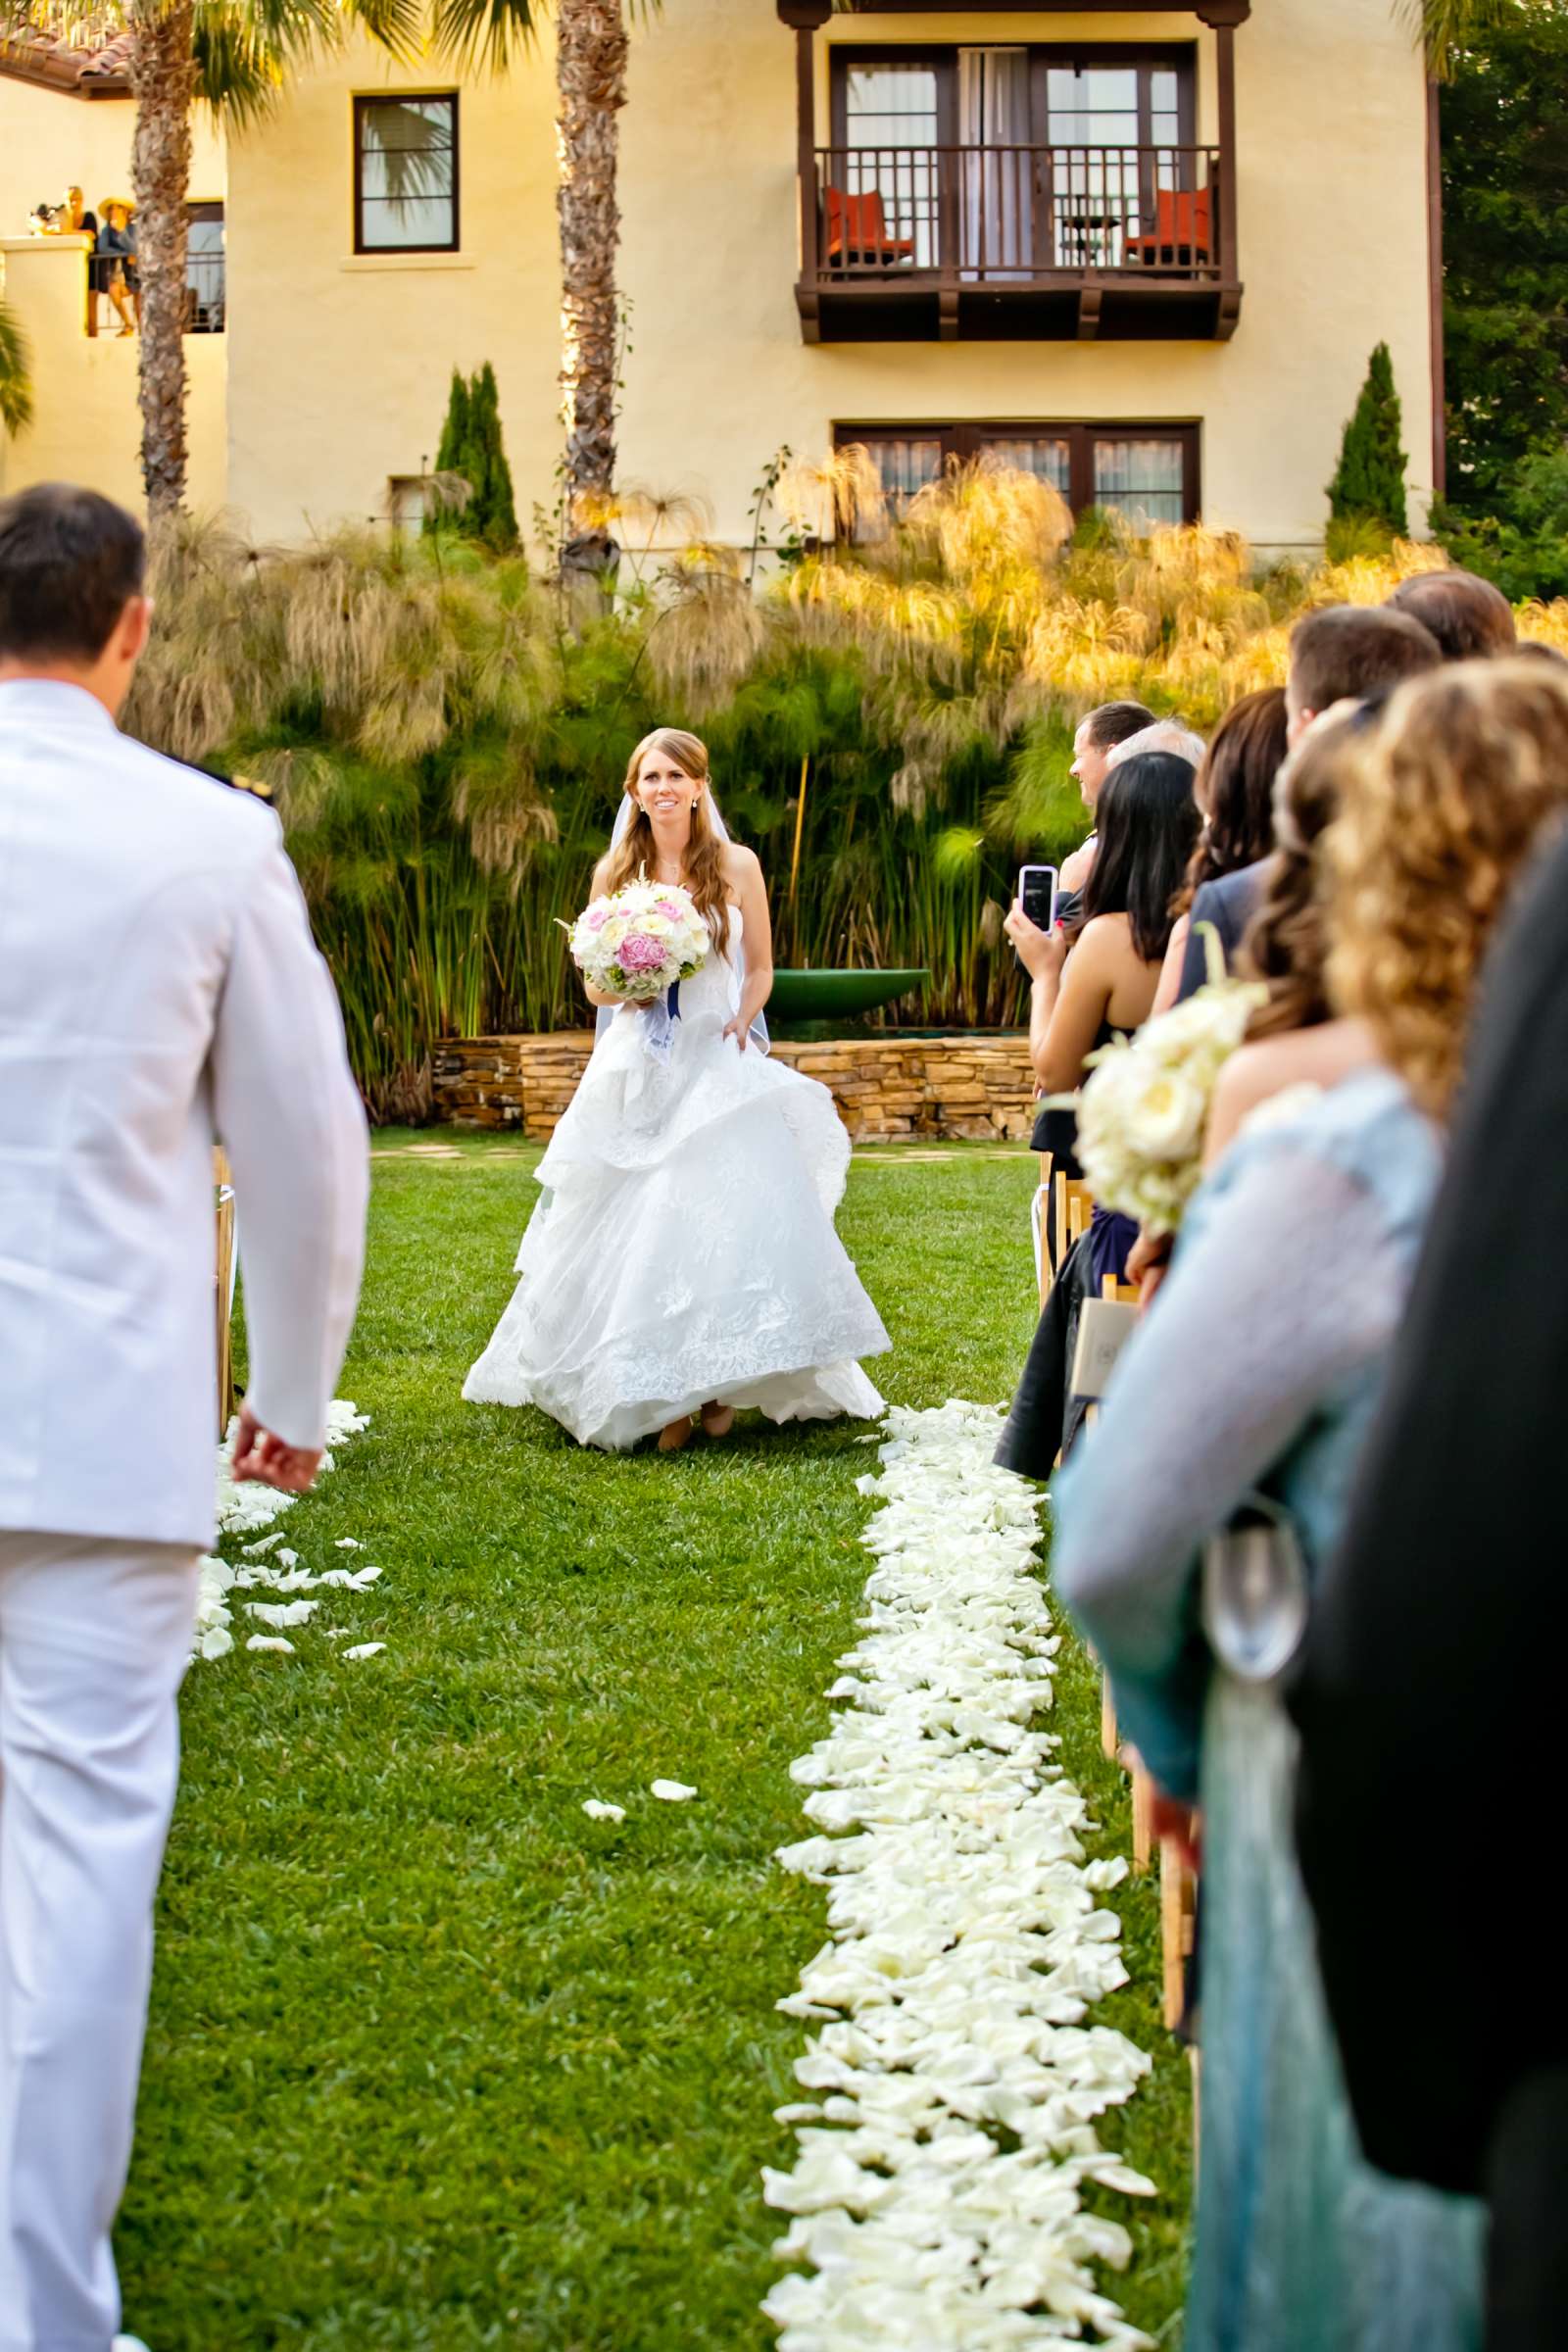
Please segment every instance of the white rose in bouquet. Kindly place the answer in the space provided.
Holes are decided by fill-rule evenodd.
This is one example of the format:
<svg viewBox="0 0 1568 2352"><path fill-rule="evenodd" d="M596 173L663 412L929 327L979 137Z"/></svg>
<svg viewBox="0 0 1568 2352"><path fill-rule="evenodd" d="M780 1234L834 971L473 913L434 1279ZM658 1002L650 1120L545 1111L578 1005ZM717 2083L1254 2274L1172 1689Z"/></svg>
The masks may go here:
<svg viewBox="0 0 1568 2352"><path fill-rule="evenodd" d="M685 888L640 881L593 902L566 930L573 960L589 981L603 993L640 1004L654 1004L674 983L691 977L705 964L712 939L709 927Z"/></svg>
<svg viewBox="0 0 1568 2352"><path fill-rule="evenodd" d="M1136 1218L1153 1236L1175 1232L1201 1175L1201 1147L1215 1085L1225 1063L1243 1041L1251 1012L1267 999L1262 985L1222 980L1208 983L1184 1004L1145 1025L1130 1041L1117 1041L1091 1057L1092 1068L1077 1101L1078 1156L1098 1203Z"/></svg>

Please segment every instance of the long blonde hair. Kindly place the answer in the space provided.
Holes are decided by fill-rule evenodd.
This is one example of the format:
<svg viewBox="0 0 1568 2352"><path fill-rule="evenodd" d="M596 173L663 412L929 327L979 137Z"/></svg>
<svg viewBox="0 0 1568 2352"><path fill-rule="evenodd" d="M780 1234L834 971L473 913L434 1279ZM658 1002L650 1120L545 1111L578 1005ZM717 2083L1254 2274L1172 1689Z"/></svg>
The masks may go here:
<svg viewBox="0 0 1568 2352"><path fill-rule="evenodd" d="M652 752L670 760L701 790L692 812L691 838L685 857L684 883L701 914L707 919L720 954L726 952L729 939L729 910L722 852L724 845L709 821L709 750L696 735L674 728L659 728L646 735L631 753L623 790L633 808L632 819L619 845L612 852L603 890L610 895L636 880L641 869L654 870L656 852L650 820L634 795L642 764Z"/></svg>
<svg viewBox="0 0 1568 2352"><path fill-rule="evenodd" d="M1327 835L1331 883L1329 992L1341 1008L1365 1018L1385 1056L1428 1112L1446 1119L1459 1084L1477 977L1496 923L1533 850L1568 816L1568 680L1535 662L1495 660L1448 666L1399 688L1361 758L1346 774L1341 813Z"/></svg>

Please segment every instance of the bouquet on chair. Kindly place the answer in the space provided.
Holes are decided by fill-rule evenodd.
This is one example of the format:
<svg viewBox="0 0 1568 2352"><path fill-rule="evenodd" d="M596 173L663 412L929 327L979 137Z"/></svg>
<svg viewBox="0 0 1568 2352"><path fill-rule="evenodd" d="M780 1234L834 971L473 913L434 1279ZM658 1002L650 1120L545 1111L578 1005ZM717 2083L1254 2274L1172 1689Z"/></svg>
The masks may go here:
<svg viewBox="0 0 1568 2352"><path fill-rule="evenodd" d="M642 880L593 902L566 929L572 957L584 977L602 992L647 1005L658 1002L673 985L694 975L706 962L711 942L710 930L687 892L678 885L660 885Z"/></svg>
<svg viewBox="0 0 1568 2352"><path fill-rule="evenodd" d="M1203 1145L1215 1085L1223 1066L1243 1041L1252 1013L1268 997L1263 985L1217 978L1124 1041L1119 1039L1090 1057L1093 1067L1077 1101L1077 1154L1097 1202L1137 1219L1150 1236L1173 1235L1200 1179Z"/></svg>

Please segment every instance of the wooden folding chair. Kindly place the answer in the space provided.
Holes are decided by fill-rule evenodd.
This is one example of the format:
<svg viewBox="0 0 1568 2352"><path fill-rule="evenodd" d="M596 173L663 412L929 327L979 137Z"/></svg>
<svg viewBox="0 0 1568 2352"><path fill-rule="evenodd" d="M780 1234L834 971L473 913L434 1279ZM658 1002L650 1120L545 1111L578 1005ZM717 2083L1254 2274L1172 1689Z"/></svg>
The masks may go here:
<svg viewBox="0 0 1568 2352"><path fill-rule="evenodd" d="M1056 1264L1058 1269L1073 1246L1089 1230L1094 1204L1092 1193L1087 1183L1058 1172L1054 1179L1055 1206L1054 1239Z"/></svg>
<svg viewBox="0 0 1568 2352"><path fill-rule="evenodd" d="M1051 1178L1054 1156L1049 1151L1036 1154L1039 1166L1039 1178L1031 1204L1031 1230L1039 1305L1043 1308L1055 1275L1055 1259L1051 1229L1052 1189Z"/></svg>
<svg viewBox="0 0 1568 2352"><path fill-rule="evenodd" d="M215 1295L218 1349L217 1405L219 1439L222 1440L235 1407L232 1343L232 1321L237 1262L235 1198L229 1165L221 1150L214 1150L217 1234Z"/></svg>
<svg viewBox="0 0 1568 2352"><path fill-rule="evenodd" d="M1197 1880L1175 1839L1162 1838L1160 1851L1163 2009L1166 2028L1174 2032L1181 2024L1185 2013L1187 1966L1195 1947Z"/></svg>

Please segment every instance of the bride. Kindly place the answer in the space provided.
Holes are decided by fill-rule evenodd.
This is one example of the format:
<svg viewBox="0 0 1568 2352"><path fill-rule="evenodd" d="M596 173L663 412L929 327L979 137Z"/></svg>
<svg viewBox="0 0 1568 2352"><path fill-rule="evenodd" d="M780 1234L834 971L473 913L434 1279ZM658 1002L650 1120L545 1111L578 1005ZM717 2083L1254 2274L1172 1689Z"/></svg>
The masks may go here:
<svg viewBox="0 0 1568 2352"><path fill-rule="evenodd" d="M585 1445L625 1449L658 1430L662 1451L683 1447L696 1430L726 1436L738 1408L758 1408L773 1420L880 1415L884 1403L856 1358L884 1351L891 1342L833 1227L850 1160L850 1142L827 1089L768 1059L761 1012L772 984L770 925L763 877L755 854L729 840L710 794L707 748L689 732L660 728L632 753L614 840L593 875L593 897L618 890L639 876L685 887L710 927L713 945L704 967L672 993L671 1018L587 989L600 1011L597 1046L536 1174L544 1190L515 1261L523 1280L462 1391L468 1400L541 1406Z"/></svg>

